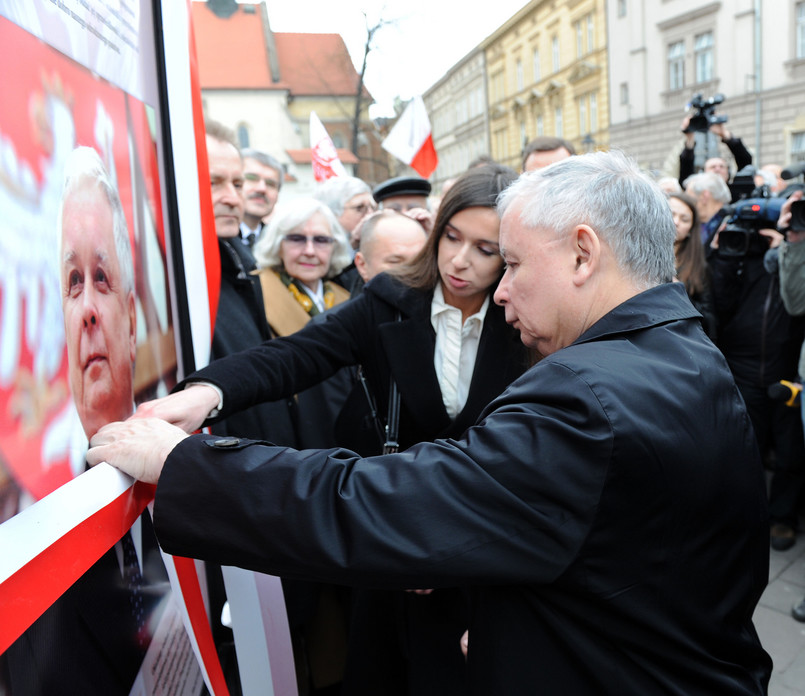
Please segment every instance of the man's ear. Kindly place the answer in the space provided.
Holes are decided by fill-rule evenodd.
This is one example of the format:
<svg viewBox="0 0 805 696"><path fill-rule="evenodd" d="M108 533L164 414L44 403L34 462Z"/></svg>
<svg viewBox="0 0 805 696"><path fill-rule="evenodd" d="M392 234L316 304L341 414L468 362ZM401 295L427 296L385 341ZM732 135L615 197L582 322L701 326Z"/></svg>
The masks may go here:
<svg viewBox="0 0 805 696"><path fill-rule="evenodd" d="M130 292L128 295L127 310L129 315L130 325L129 331L130 351L131 362L133 366L134 364L136 356L136 305L134 292Z"/></svg>
<svg viewBox="0 0 805 696"><path fill-rule="evenodd" d="M355 255L354 260L355 267L364 282L368 282L368 271L366 262L364 256L359 250Z"/></svg>
<svg viewBox="0 0 805 696"><path fill-rule="evenodd" d="M571 239L575 256L575 266L573 282L578 286L583 285L599 268L601 257L601 242L596 232L587 225L578 225L571 234Z"/></svg>

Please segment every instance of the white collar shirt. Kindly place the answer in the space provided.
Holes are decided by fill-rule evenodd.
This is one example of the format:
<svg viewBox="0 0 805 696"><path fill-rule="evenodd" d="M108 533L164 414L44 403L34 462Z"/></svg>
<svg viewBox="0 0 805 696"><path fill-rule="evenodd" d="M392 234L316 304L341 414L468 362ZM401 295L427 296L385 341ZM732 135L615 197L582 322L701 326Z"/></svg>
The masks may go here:
<svg viewBox="0 0 805 696"><path fill-rule="evenodd" d="M446 304L441 287L438 283L435 289L431 306L431 322L436 334L436 343L434 355L434 365L442 395L444 406L451 419L455 419L464 407L466 403L473 374L485 316L489 305L490 299L488 295L479 311L469 317L462 323L462 310Z"/></svg>

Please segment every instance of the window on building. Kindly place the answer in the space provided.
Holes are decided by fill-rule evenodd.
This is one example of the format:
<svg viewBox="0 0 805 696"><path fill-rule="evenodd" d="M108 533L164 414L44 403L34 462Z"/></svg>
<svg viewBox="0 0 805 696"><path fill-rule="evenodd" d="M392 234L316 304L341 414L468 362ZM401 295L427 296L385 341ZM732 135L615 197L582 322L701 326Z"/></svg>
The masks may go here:
<svg viewBox="0 0 805 696"><path fill-rule="evenodd" d="M501 70L494 74L491 79L492 94L491 95L493 103L499 101L504 98L503 75L503 71Z"/></svg>
<svg viewBox="0 0 805 696"><path fill-rule="evenodd" d="M250 145L250 140L248 126L243 123L238 125L236 130L238 143L241 149L248 148Z"/></svg>
<svg viewBox="0 0 805 696"><path fill-rule="evenodd" d="M533 51L532 61L533 65L533 81L538 82L541 78L540 61L540 57L539 50L535 48Z"/></svg>
<svg viewBox="0 0 805 696"><path fill-rule="evenodd" d="M468 102L467 98L462 98L457 102L456 107L456 124L460 125L464 123L469 120Z"/></svg>
<svg viewBox="0 0 805 696"><path fill-rule="evenodd" d="M500 160L505 160L508 155L508 149L506 146L507 135L505 129L501 129L495 133L495 157Z"/></svg>
<svg viewBox="0 0 805 696"><path fill-rule="evenodd" d="M620 105L629 105L629 87L628 83L620 83Z"/></svg>
<svg viewBox="0 0 805 696"><path fill-rule="evenodd" d="M516 77L516 90L521 91L524 87L524 82L523 65L521 59L518 58L516 62L516 67L515 71Z"/></svg>
<svg viewBox="0 0 805 696"><path fill-rule="evenodd" d="M795 22L796 26L796 59L805 59L805 2L798 2L796 6L796 18Z"/></svg>
<svg viewBox="0 0 805 696"><path fill-rule="evenodd" d="M579 133L585 133L589 131L587 116L587 96L585 95L577 98L578 123Z"/></svg>
<svg viewBox="0 0 805 696"><path fill-rule="evenodd" d="M805 131L792 133L792 141L790 158L791 162L805 162Z"/></svg>
<svg viewBox="0 0 805 696"><path fill-rule="evenodd" d="M560 57L559 38L555 35L552 39L552 68L553 72L558 72L560 68Z"/></svg>
<svg viewBox="0 0 805 696"><path fill-rule="evenodd" d="M669 45L668 52L669 90L678 90L684 88L684 60L685 48L684 41L679 41Z"/></svg>
<svg viewBox="0 0 805 696"><path fill-rule="evenodd" d="M577 21L574 25L576 37L576 57L580 58L584 55L583 38L583 27L581 21Z"/></svg>
<svg viewBox="0 0 805 696"><path fill-rule="evenodd" d="M590 127L589 132L594 132L598 130L598 121L597 98L597 92L592 92L589 97L589 105Z"/></svg>
<svg viewBox="0 0 805 696"><path fill-rule="evenodd" d="M626 16L627 12L627 0L618 0L617 5L617 16L622 18Z"/></svg>
<svg viewBox="0 0 805 696"><path fill-rule="evenodd" d="M344 143L343 136L339 133L335 133L332 137L333 145L338 149L344 148Z"/></svg>
<svg viewBox="0 0 805 696"><path fill-rule="evenodd" d="M526 125L524 121L520 121L520 143L523 148L528 141L528 138L526 129Z"/></svg>
<svg viewBox="0 0 805 696"><path fill-rule="evenodd" d="M592 12L586 16L587 47L587 53L592 52L595 48L594 16Z"/></svg>
<svg viewBox="0 0 805 696"><path fill-rule="evenodd" d="M557 107L555 110L555 137L563 137L563 113L561 107Z"/></svg>
<svg viewBox="0 0 805 696"><path fill-rule="evenodd" d="M541 136L545 135L544 122L544 118L542 115L538 115L536 121L536 135Z"/></svg>
<svg viewBox="0 0 805 696"><path fill-rule="evenodd" d="M695 36L694 48L695 52L695 75L697 84L713 80L714 48L714 40L712 31Z"/></svg>

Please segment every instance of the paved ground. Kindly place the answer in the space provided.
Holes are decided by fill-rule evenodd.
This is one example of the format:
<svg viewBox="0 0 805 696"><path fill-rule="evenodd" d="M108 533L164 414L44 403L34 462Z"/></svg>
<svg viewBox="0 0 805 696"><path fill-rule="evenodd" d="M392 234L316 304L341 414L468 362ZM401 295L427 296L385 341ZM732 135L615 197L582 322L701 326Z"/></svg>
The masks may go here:
<svg viewBox="0 0 805 696"><path fill-rule="evenodd" d="M771 550L769 583L755 612L754 621L762 643L773 659L774 667L769 688L769 696L805 696L805 623L796 622L791 616L791 607L805 596L805 534L800 533L795 546L784 552Z"/></svg>

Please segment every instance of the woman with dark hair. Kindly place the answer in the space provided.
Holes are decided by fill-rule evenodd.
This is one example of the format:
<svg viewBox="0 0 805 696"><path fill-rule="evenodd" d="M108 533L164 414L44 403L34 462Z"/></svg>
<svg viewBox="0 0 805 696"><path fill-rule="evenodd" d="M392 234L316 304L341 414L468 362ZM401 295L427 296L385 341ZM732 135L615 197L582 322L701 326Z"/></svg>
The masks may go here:
<svg viewBox="0 0 805 696"><path fill-rule="evenodd" d="M420 442L459 436L476 421L483 408L529 367L528 353L491 297L504 270L498 247L499 223L496 198L517 176L513 170L495 164L473 169L458 178L441 203L432 234L422 251L409 265L375 276L358 296L328 312L293 335L269 341L246 352L217 361L179 384L180 392L151 403L141 414L156 415L191 432L203 424L266 400L277 400L316 384L344 366L360 365L365 380L349 396L359 415L341 419L336 431L340 443L365 456L378 454L395 442L402 451ZM464 658L458 642L468 623L466 599L458 589L440 589L427 594L386 591L373 597L368 594L357 599L343 694L464 694L467 690ZM288 491L289 496L304 495L304 491Z"/></svg>
<svg viewBox="0 0 805 696"><path fill-rule="evenodd" d="M716 339L716 325L715 312L709 268L706 262L703 246L700 241L699 224L695 201L693 198L683 193L670 193L668 198L676 229L676 237L674 245L676 260L677 279L684 284L692 304L703 315L703 328L712 341Z"/></svg>

